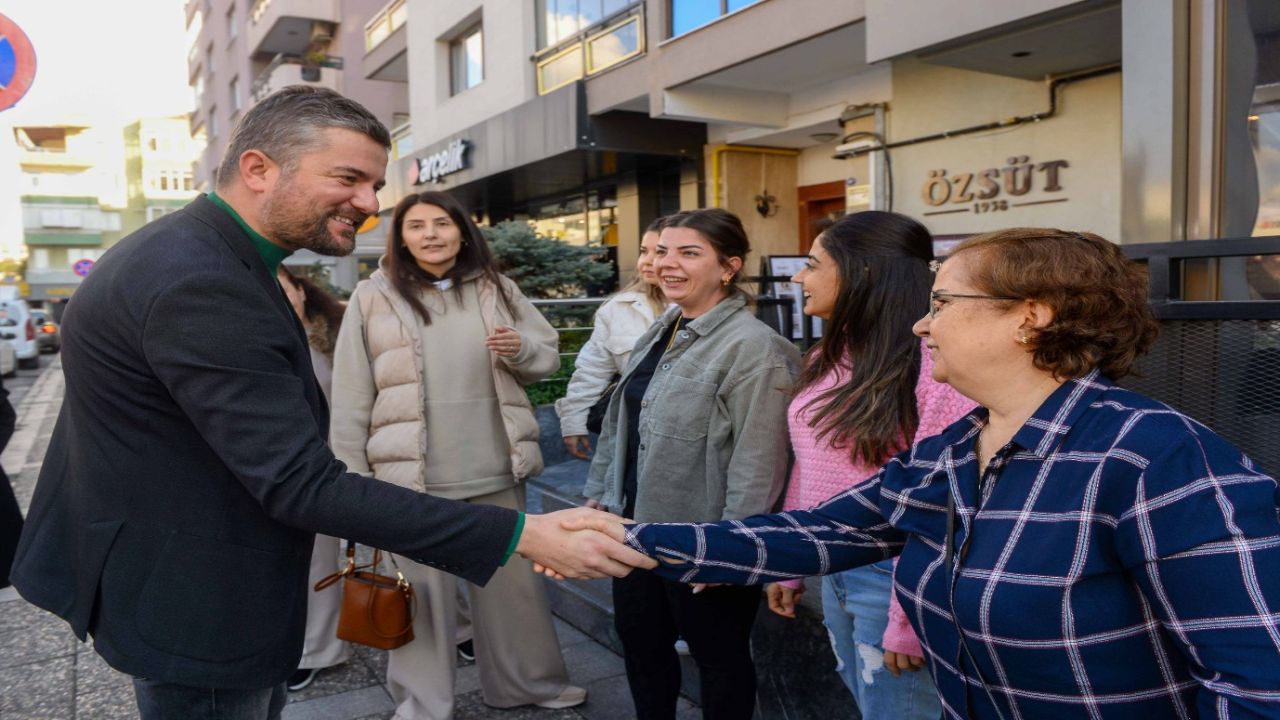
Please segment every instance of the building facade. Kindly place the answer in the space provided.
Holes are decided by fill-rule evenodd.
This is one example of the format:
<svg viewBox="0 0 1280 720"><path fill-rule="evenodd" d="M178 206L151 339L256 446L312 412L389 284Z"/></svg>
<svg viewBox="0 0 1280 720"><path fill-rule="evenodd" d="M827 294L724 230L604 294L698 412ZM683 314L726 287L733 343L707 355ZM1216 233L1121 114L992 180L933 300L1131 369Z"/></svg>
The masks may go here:
<svg viewBox="0 0 1280 720"><path fill-rule="evenodd" d="M803 254L823 222L845 212L871 208L896 210L921 219L940 239L940 245L976 232L1017 225L1060 226L1093 231L1121 243L1280 233L1280 131L1276 131L1280 5L1266 0L872 0L528 0L393 0L369 18L364 75L407 83L411 122L401 126L389 176L395 197L424 187L454 191L483 220L520 219L574 242L617 244L620 266L629 269L640 231L649 218L679 208L721 206L742 216L760 256ZM1235 292L1207 280L1214 297Z"/></svg>
<svg viewBox="0 0 1280 720"><path fill-rule="evenodd" d="M408 116L407 86L402 82L366 78L362 64L365 48L365 25L383 6L385 0L188 0L186 8L189 49L188 70L194 108L190 116L190 135L206 142L206 148L194 166L194 182L200 192L214 189L217 166L225 152L232 130L244 111L276 90L299 83L331 88L360 102L391 129L403 125ZM354 259L325 258L304 250L286 261L297 265L325 264L334 283L348 287L355 283ZM383 200L384 206L395 197L387 194Z"/></svg>

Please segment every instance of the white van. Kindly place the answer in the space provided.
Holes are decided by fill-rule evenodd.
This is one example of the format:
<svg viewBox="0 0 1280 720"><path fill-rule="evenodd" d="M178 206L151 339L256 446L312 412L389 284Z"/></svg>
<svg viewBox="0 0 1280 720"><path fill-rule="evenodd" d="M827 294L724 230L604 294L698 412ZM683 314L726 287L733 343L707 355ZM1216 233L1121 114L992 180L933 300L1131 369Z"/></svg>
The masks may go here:
<svg viewBox="0 0 1280 720"><path fill-rule="evenodd" d="M18 367L25 369L33 369L39 366L39 349L36 337L36 331L29 306L25 300L19 299L0 300L0 337L7 341L12 345L18 360Z"/></svg>

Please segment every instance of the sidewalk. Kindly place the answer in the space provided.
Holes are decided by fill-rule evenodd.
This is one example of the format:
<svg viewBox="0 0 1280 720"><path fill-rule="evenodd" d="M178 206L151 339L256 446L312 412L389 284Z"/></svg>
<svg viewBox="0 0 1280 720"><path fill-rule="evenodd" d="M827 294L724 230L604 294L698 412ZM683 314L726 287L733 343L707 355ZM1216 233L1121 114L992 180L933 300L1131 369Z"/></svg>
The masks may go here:
<svg viewBox="0 0 1280 720"><path fill-rule="evenodd" d="M0 717L4 720L124 720L138 717L130 679L107 666L88 645L79 644L63 621L26 603L10 589L0 590ZM506 720L625 720L634 716L621 658L558 618L556 627L572 682L589 690L587 703L568 710L547 710L530 706L508 710L493 709L483 704L476 665L467 663L457 669L455 720L495 718ZM359 646L351 663L320 672L312 686L291 695L284 720L368 720L392 718L394 705L385 687L386 653ZM44 372L18 406L18 429L0 461L10 474L21 506L27 507L61 402L64 384L59 361ZM682 698L680 719L699 717L701 712Z"/></svg>

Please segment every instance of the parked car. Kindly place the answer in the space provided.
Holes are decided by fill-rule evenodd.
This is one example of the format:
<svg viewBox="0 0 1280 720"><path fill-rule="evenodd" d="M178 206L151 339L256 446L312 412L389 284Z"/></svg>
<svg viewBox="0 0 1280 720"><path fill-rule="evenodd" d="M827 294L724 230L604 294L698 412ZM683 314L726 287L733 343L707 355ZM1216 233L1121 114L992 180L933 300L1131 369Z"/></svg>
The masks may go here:
<svg viewBox="0 0 1280 720"><path fill-rule="evenodd" d="M25 300L18 299L0 300L0 338L9 341L15 351L19 368L33 369L39 366L39 348L36 338L36 330L32 316L32 312Z"/></svg>
<svg viewBox="0 0 1280 720"><path fill-rule="evenodd" d="M0 375L6 378L14 376L17 371L17 360L16 353L11 343L5 340L0 340Z"/></svg>
<svg viewBox="0 0 1280 720"><path fill-rule="evenodd" d="M60 327L45 310L32 310L32 318L36 331L36 338L38 347L41 352L57 353L60 349Z"/></svg>

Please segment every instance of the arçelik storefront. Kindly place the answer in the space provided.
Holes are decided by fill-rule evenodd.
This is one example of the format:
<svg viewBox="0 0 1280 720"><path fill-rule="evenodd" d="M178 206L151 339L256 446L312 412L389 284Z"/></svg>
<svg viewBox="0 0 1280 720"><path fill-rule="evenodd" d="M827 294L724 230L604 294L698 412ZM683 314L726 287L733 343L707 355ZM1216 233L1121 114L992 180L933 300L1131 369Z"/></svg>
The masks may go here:
<svg viewBox="0 0 1280 720"><path fill-rule="evenodd" d="M681 189L698 183L705 130L703 124L649 118L643 113L612 111L591 117L586 111L585 90L580 82L529 101L434 143L393 163L384 196L399 198L414 192L442 189L456 196L480 223L492 224L505 220L529 221L543 234L575 244L598 244L610 247L637 243L644 227L655 218L681 209Z"/></svg>

